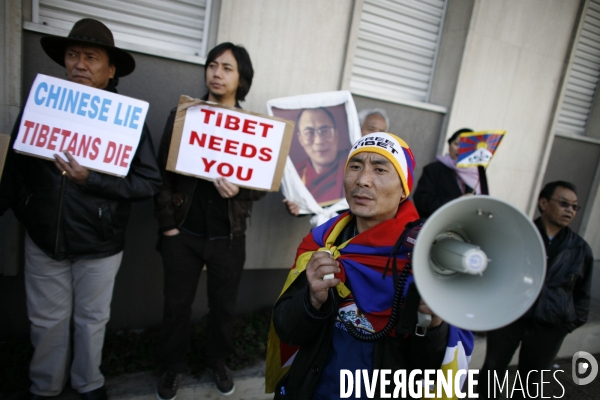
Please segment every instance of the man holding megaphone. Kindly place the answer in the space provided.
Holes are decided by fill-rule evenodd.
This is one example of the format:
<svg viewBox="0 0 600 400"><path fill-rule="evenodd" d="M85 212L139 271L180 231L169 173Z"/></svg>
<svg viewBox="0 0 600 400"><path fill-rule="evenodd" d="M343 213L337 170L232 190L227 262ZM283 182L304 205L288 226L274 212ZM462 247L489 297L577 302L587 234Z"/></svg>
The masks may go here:
<svg viewBox="0 0 600 400"><path fill-rule="evenodd" d="M420 335L405 335L397 332L396 325L405 291L411 279L410 254L415 240L410 228L419 217L415 207L407 198L412 188L415 161L410 148L397 136L386 133L373 133L359 139L352 147L345 166L344 187L350 210L314 229L304 239L298 248L296 261L274 309L273 324L277 337L270 335L270 355L275 347L272 340L279 339L289 345L298 346L290 369L275 385L275 398L314 399L340 398L343 385L341 371L367 371L375 380L375 370L407 371L441 368L451 327L421 302L418 311L432 316L429 328ZM365 395L365 383L356 372L353 396ZM385 381L368 382L367 386L377 387L376 396L380 395L380 387ZM267 367L267 387L270 371L271 365ZM268 364L274 358L268 355Z"/></svg>

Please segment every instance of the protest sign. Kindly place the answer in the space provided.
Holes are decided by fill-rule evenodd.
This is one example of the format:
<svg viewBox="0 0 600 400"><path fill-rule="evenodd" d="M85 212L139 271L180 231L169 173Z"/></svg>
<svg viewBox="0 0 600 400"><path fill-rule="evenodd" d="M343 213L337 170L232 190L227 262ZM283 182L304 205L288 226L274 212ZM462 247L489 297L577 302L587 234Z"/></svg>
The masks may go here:
<svg viewBox="0 0 600 400"><path fill-rule="evenodd" d="M139 143L149 105L145 102L118 94L44 75L38 74L31 88L21 121L18 134L13 147L16 151L45 159L54 160L54 155L59 154L64 160L68 161L62 151L69 151L80 165L92 170L118 176L126 176Z"/></svg>
<svg viewBox="0 0 600 400"><path fill-rule="evenodd" d="M0 134L0 178L1 180L4 166L6 159L10 141L10 136L5 134Z"/></svg>
<svg viewBox="0 0 600 400"><path fill-rule="evenodd" d="M345 197L343 183L343 174L349 150L353 143L360 138L361 134L357 112L351 93L347 91L336 91L301 95L269 100L267 104L268 114L283 118L297 120L293 139L282 182L282 191L285 197L299 206L301 214L315 214L311 219L311 226L318 226L348 207Z"/></svg>
<svg viewBox="0 0 600 400"><path fill-rule="evenodd" d="M279 188L294 129L294 123L280 118L267 116L192 98L184 95L180 99L174 126L167 164L167 170L185 175L193 176L209 180L224 176L229 181L240 186L265 191L277 191Z"/></svg>

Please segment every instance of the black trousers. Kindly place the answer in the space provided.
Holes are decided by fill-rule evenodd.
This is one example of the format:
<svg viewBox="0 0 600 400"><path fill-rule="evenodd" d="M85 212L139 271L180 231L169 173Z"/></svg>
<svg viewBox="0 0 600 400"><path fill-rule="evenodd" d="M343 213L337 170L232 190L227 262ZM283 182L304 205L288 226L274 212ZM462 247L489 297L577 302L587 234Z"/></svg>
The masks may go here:
<svg viewBox="0 0 600 400"><path fill-rule="evenodd" d="M158 340L158 355L166 369L184 373L188 372L187 355L189 351L191 338L191 320L192 307L203 265L207 266L208 323L206 341L204 345L204 355L209 366L233 353L233 327L237 294L245 259L245 235L232 238L210 240L181 231L177 236L163 236L161 246L164 268L164 309L163 320Z"/></svg>
<svg viewBox="0 0 600 400"><path fill-rule="evenodd" d="M524 389L526 385L528 373L532 371L539 371L530 375L529 384L529 397L526 390L524 398L539 398L539 391L542 378L540 370L551 370L551 362L555 359L568 332L565 327L554 327L544 326L534 322L529 318L522 318L505 327L487 333L487 347L485 361L478 378L479 399L491 399L498 398L498 387L495 396L492 386L494 382L494 370L501 381L517 348L521 344L519 355L518 370ZM550 373L544 373L543 381L554 383L554 379ZM514 391L515 398L523 393L522 391ZM511 390L514 382L508 381L508 386ZM490 385L488 386L488 372L490 372ZM491 394L488 397L488 387Z"/></svg>

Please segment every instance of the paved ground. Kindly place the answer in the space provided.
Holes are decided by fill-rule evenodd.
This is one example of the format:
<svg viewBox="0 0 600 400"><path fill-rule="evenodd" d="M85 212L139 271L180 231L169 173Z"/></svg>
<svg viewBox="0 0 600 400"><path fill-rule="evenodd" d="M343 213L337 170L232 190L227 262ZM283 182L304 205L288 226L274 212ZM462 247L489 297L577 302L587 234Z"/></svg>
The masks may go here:
<svg viewBox="0 0 600 400"><path fill-rule="evenodd" d="M264 394L264 362L257 366L234 372L234 377L236 384L236 391L230 396L226 397L219 394L207 373L198 379L190 376L185 377L177 396L177 400L223 399L232 400L259 400L272 399L273 395ZM128 374L106 380L106 386L110 400L156 400L155 386L158 375L151 372L144 372L140 373ZM60 396L55 397L54 400L79 400L78 394L68 386ZM0 399L7 400L20 400L26 398L26 393L24 392L5 397L0 394Z"/></svg>
<svg viewBox="0 0 600 400"><path fill-rule="evenodd" d="M254 367L235 372L236 390L234 394L228 397L221 396L216 390L208 375L204 375L198 379L191 377L185 377L177 397L178 400L216 399L241 400L261 400L272 399L273 397L264 393L264 362ZM558 385L553 379L551 384L545 386L543 395L547 398L561 398L565 400L600 400L600 377L596 378L591 384L584 386L577 386L572 379L572 369L571 357L558 359L553 366L556 371L563 370L555 374L562 385ZM115 378L108 379L106 383L110 399L115 400L155 400L155 383L158 377L155 373L145 372L141 373L123 375ZM479 367L485 352L485 341L482 337L476 340L476 348L473 358L472 367ZM67 389L55 400L79 400L77 394L71 389ZM515 383L514 367L511 367L508 380L511 390ZM6 400L17 400L22 396L14 395L6 398ZM600 331L600 322L590 331ZM600 353L595 353L595 358L600 361ZM513 393L519 394L518 390Z"/></svg>
<svg viewBox="0 0 600 400"><path fill-rule="evenodd" d="M208 374L204 375L198 379L187 377L183 381L182 386L178 393L177 400L208 399L238 399L255 400L272 399L272 395L268 395L264 393L264 363L254 367L234 372L234 377L236 384L236 391L230 396L226 397L219 394L215 388ZM107 382L107 386L111 399L115 400L119 399L126 400L156 400L155 393L155 383L158 376L150 373L141 373L130 376L122 376Z"/></svg>
<svg viewBox="0 0 600 400"><path fill-rule="evenodd" d="M544 389L544 398L560 398L566 400L600 400L600 375L590 385L580 386L574 384L572 377L572 356L578 351L586 351L594 355L596 360L600 362L600 263L596 263L595 268L591 309L588 323L568 336L563 345L554 366L555 370L564 370L555 374L562 385L555 384L549 385ZM264 363L234 373L236 384L236 390L234 394L228 397L221 396L214 387L208 375L204 375L197 379L192 377L185 377L177 397L178 400L216 399L241 400L255 400L272 399L272 395L265 395L264 390ZM158 377L153 372L140 373L124 375L106 380L106 384L109 396L113 400L155 400L155 383ZM477 337L470 368L477 369L482 366L485 355L485 341L484 337ZM69 387L55 400L76 400L80 398ZM13 400L19 400L23 394L16 394L9 396L3 396L0 392L0 399ZM512 389L515 381L513 366L509 381ZM516 364L517 359L516 354L511 365ZM542 398L540 393L538 398Z"/></svg>

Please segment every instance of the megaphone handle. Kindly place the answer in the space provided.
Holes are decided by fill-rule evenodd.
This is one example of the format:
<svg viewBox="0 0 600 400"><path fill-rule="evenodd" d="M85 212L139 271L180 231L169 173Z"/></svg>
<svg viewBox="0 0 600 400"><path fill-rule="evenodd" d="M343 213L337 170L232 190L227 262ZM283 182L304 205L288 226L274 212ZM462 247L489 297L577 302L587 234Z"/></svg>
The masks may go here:
<svg viewBox="0 0 600 400"><path fill-rule="evenodd" d="M420 312L417 312L417 324L415 328L415 334L418 336L425 336L427 329L430 325L432 320L432 316L429 314L424 314Z"/></svg>

